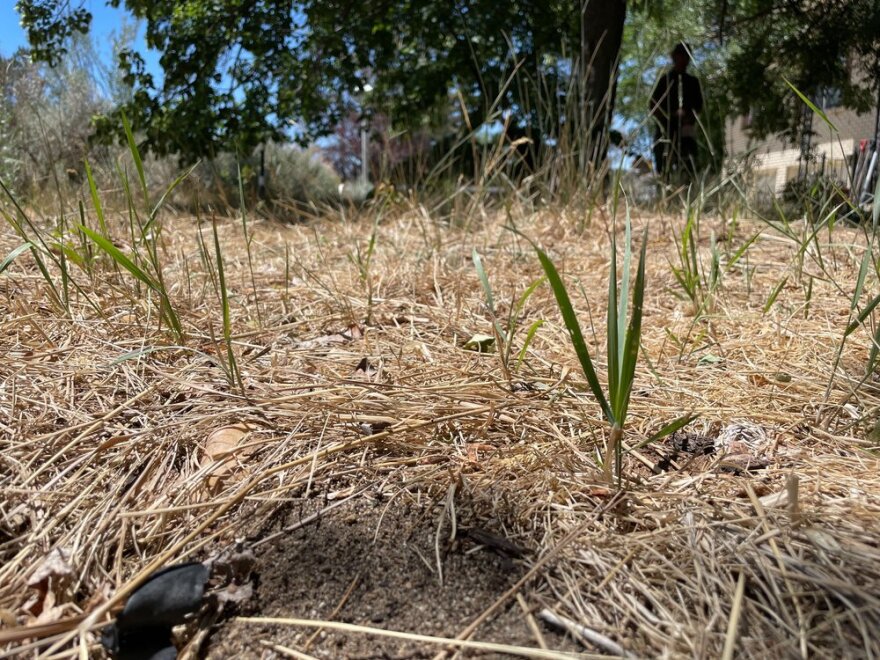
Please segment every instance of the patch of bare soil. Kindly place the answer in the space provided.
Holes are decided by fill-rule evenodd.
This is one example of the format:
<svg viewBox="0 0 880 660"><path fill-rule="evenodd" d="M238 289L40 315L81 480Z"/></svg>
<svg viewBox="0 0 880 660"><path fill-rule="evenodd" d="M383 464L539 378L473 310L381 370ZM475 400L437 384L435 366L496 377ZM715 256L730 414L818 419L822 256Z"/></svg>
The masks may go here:
<svg viewBox="0 0 880 660"><path fill-rule="evenodd" d="M443 527L436 547L438 510L417 506L389 506L364 497L299 530L281 536L258 554L254 597L240 612L245 616L277 617L340 621L369 627L453 638L508 590L528 569L520 561L464 538L451 542L448 525ZM363 634L287 626L246 623L234 619L219 625L205 649L207 658L256 657L277 657L272 645L294 648L321 658L431 658L444 646ZM519 646L539 645L517 601L513 598L479 629L473 639ZM577 650L573 641L544 628L540 633L550 649ZM290 526L307 513L297 504L276 522L279 529ZM505 657L481 651L464 651L464 657ZM437 568L437 547L441 553L442 581Z"/></svg>

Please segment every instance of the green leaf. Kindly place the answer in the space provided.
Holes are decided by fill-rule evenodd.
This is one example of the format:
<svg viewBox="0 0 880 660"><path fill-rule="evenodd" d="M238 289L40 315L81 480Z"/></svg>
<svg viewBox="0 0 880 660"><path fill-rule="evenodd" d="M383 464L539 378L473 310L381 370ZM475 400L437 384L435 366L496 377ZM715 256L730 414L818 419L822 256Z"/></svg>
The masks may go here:
<svg viewBox="0 0 880 660"><path fill-rule="evenodd" d="M787 282L789 276L785 276L774 288L771 293L763 308L763 314L767 313L773 305L782 289Z"/></svg>
<svg viewBox="0 0 880 660"><path fill-rule="evenodd" d="M819 108L806 96L786 78L783 75L783 80L810 109L815 114L821 118L828 126L832 131L837 132L837 128L831 121L823 111Z"/></svg>
<svg viewBox="0 0 880 660"><path fill-rule="evenodd" d="M672 434L691 423L698 416L694 414L686 414L665 425L650 437L631 448L627 449L627 452L640 449L664 438Z"/></svg>
<svg viewBox="0 0 880 660"><path fill-rule="evenodd" d="M149 195L143 165L133 134L131 127L126 115L123 111L121 117L129 148L131 154L138 174L144 200L145 209L149 207Z"/></svg>
<svg viewBox="0 0 880 660"><path fill-rule="evenodd" d="M123 253L108 239L89 228L82 225L78 225L78 229L91 239L97 246L111 257L114 261L127 270L136 278L161 295L165 295L154 280L146 273L134 263Z"/></svg>
<svg viewBox="0 0 880 660"><path fill-rule="evenodd" d="M472 252L472 260L485 295L486 296L488 308L491 314L495 315L495 306L493 294L489 280L480 256L475 247Z"/></svg>
<svg viewBox="0 0 880 660"><path fill-rule="evenodd" d="M866 307L862 309L862 310L854 321L850 323L845 332L843 337L847 337L853 333L867 318L880 303L880 294L870 301Z"/></svg>
<svg viewBox="0 0 880 660"><path fill-rule="evenodd" d="M172 183L163 193L151 212L148 221L145 225L143 231L144 233L148 232L151 226L165 202L167 198L194 170L200 164L199 160L178 176Z"/></svg>
<svg viewBox="0 0 880 660"><path fill-rule="evenodd" d="M753 243L760 237L763 232L763 230L755 234L742 245L734 254L728 262L724 271L730 271Z"/></svg>
<svg viewBox="0 0 880 660"><path fill-rule="evenodd" d="M519 369L525 357L527 350L538 330L545 322L542 318L532 323L527 331L526 338L517 358L517 370Z"/></svg>
<svg viewBox="0 0 880 660"><path fill-rule="evenodd" d="M625 421L635 377L635 373L640 345L645 281L645 269L647 238L648 234L646 229L643 238L637 275L633 293L632 313L629 327L627 331L622 363L619 390L614 404L615 408L615 416L621 425Z"/></svg>
<svg viewBox="0 0 880 660"><path fill-rule="evenodd" d="M629 206L627 202L626 209L625 234L624 261L621 288L620 286L619 307L617 315L618 329L618 338L623 337L626 327L628 311L631 269L632 249L631 222ZM623 362L623 352L622 347L619 347L619 361Z"/></svg>
<svg viewBox="0 0 880 660"><path fill-rule="evenodd" d="M602 389L578 321L566 289L554 265L548 256L539 248L535 246L536 251L555 297L573 346L591 390L600 405L607 420L612 424L616 424L616 420Z"/></svg>
<svg viewBox="0 0 880 660"><path fill-rule="evenodd" d="M90 194L96 214L97 215L102 234L106 236L108 233L101 201L91 169L88 160L84 161L85 170L89 186Z"/></svg>
<svg viewBox="0 0 880 660"><path fill-rule="evenodd" d="M867 249L864 255L857 278L857 282L851 302L851 312L856 309L858 302L861 297L864 285L865 278L867 274L871 258L871 250Z"/></svg>
<svg viewBox="0 0 880 660"><path fill-rule="evenodd" d="M12 263L16 258L26 251L35 247L30 243L24 243L11 251L0 263L0 274L2 274Z"/></svg>
<svg viewBox="0 0 880 660"><path fill-rule="evenodd" d="M606 328L607 336L606 341L607 365L608 392L611 409L616 414L617 409L615 405L619 387L621 360L619 346L623 341L624 333L619 331L618 317L617 265L616 254L616 236L612 234L610 250L610 259L608 281L608 301L606 319Z"/></svg>
<svg viewBox="0 0 880 660"><path fill-rule="evenodd" d="M516 304L514 311L515 316L519 315L528 299L546 279L546 276L542 276L537 278L532 282L519 299Z"/></svg>

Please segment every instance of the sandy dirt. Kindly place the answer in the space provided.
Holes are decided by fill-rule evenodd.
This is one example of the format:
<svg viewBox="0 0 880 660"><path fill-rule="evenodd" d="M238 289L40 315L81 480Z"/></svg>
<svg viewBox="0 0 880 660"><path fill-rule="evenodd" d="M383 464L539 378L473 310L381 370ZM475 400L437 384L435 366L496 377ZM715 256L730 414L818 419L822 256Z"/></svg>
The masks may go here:
<svg viewBox="0 0 880 660"><path fill-rule="evenodd" d="M443 507L393 505L386 510L385 503L363 496L327 514L326 518L285 535L258 552L254 598L240 609L241 615L252 616L327 619L366 626L452 638L456 636L522 576L527 570L524 563L462 537L450 543L450 527L444 524L441 547L443 577L442 584L437 571L435 547L438 513ZM206 647L206 657L216 659L235 657L279 657L265 642L291 647L321 658L430 658L444 647L431 644L323 630L308 644L316 629L245 623L229 620L218 625ZM476 632L474 639L514 645L538 647L517 600L512 598ZM316 508L314 501L293 504L272 526L280 529L295 523ZM548 647L557 650L578 650L573 641L542 626L540 631ZM462 657L507 657L501 654L466 650Z"/></svg>

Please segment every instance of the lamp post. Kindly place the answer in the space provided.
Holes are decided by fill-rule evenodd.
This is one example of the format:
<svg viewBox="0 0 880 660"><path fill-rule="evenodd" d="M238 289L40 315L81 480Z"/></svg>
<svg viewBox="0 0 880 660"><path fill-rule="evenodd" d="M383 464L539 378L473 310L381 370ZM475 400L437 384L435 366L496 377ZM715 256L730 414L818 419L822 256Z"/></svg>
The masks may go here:
<svg viewBox="0 0 880 660"><path fill-rule="evenodd" d="M361 111L362 115L361 122L361 172L360 183L364 188L369 184L368 169L368 136L366 120L363 116L363 103L364 95L370 93L374 87L368 83L362 87L361 104Z"/></svg>

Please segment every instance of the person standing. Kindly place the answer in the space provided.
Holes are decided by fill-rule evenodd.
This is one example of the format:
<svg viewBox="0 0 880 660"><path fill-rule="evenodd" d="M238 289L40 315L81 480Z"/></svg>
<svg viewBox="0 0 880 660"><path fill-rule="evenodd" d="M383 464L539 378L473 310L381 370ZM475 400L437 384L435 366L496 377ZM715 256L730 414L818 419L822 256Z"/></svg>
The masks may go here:
<svg viewBox="0 0 880 660"><path fill-rule="evenodd" d="M649 111L655 125L655 140L653 149L657 174L663 175L683 168L692 175L696 172L697 148L696 134L697 116L703 107L703 97L699 80L686 72L691 59L689 49L685 43L678 43L671 53L672 67L660 77L652 92Z"/></svg>

